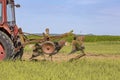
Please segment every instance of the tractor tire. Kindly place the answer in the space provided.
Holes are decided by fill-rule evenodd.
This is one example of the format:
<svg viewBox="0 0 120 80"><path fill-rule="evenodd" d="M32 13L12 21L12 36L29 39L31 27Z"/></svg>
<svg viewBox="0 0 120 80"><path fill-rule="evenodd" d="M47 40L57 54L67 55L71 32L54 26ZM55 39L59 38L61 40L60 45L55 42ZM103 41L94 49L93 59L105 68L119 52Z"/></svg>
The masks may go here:
<svg viewBox="0 0 120 80"><path fill-rule="evenodd" d="M12 41L7 35L8 34L3 33L5 32L0 31L0 61L3 60L9 60L10 59L12 54L13 54L14 50L13 42Z"/></svg>

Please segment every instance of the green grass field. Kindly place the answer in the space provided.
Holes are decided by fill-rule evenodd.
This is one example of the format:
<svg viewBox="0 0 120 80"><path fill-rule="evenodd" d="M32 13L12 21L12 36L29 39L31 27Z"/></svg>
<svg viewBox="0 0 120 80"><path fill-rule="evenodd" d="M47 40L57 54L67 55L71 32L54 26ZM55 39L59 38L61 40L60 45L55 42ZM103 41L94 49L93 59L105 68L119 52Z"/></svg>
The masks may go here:
<svg viewBox="0 0 120 80"><path fill-rule="evenodd" d="M120 80L120 59L112 58L102 58L104 59L98 58L81 58L81 59L71 62L60 62L42 61L35 62L33 61L8 61L0 62L0 80ZM119 51L120 45L120 41L98 41L94 42L85 42L85 47L86 47L85 51L88 55L88 53L97 54L115 55L120 55L120 49ZM71 46L65 46L60 52L60 54L66 54L70 52ZM31 54L32 53L32 49L29 48L29 46L26 46L25 51L25 53ZM78 51L77 53L79 53Z"/></svg>
<svg viewBox="0 0 120 80"><path fill-rule="evenodd" d="M88 53L101 54L107 54L120 55L120 48L119 50L120 46L120 41L104 41L100 42L96 42L88 43L84 44L86 45L86 52Z"/></svg>
<svg viewBox="0 0 120 80"><path fill-rule="evenodd" d="M3 80L119 80L120 78L120 60L111 60L101 59L103 60L97 59L82 59L72 62L60 62L62 63L51 62L45 61L47 62L29 62L25 61L21 62L19 61L11 62L13 61L1 62L0 64L1 68L0 69L0 79Z"/></svg>

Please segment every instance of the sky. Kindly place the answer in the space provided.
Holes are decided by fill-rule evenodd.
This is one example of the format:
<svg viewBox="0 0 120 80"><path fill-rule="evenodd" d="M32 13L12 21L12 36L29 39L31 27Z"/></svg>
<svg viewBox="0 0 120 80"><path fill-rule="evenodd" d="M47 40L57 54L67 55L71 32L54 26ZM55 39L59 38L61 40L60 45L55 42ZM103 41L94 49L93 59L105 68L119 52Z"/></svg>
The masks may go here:
<svg viewBox="0 0 120 80"><path fill-rule="evenodd" d="M16 8L16 19L18 27L20 27L22 28L24 32L33 33L42 33L44 32L46 28L48 28L50 29L50 33L54 33L61 34L67 32L71 31L69 30L74 30L74 33L77 34L86 34L105 35L120 35L120 0L15 0L15 1L16 4L20 4L21 6L20 8Z"/></svg>

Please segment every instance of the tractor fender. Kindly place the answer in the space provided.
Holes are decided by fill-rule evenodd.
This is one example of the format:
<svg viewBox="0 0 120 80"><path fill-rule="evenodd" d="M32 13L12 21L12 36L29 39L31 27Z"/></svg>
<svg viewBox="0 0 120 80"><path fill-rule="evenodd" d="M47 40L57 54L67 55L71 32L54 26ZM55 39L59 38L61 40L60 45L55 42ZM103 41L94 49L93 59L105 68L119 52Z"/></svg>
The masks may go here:
<svg viewBox="0 0 120 80"><path fill-rule="evenodd" d="M10 35L11 33L10 29L6 26L0 26L0 30L5 33Z"/></svg>

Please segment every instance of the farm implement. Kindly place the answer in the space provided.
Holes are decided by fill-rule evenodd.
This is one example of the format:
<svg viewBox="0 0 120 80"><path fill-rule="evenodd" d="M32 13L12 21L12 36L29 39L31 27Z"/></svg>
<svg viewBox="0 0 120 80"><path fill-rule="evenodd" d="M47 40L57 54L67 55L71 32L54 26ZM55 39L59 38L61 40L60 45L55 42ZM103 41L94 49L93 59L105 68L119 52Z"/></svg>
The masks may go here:
<svg viewBox="0 0 120 80"><path fill-rule="evenodd" d="M20 5L19 4L15 4L14 1L15 0L0 0L0 60L17 59L15 58L21 59L23 54L24 48L27 44L36 43L38 43L39 44L41 49L43 53L50 55L55 54L62 48L65 43L65 41L59 41L55 42L52 40L60 39L66 37L71 36L71 35L73 31L67 32L69 33L62 34L58 36L51 36L47 35L49 34L49 32L47 28L46 33L47 34L43 33L43 38L37 39L28 39L24 34L24 33L20 27L19 29L16 23L15 14L15 7L20 7Z"/></svg>

